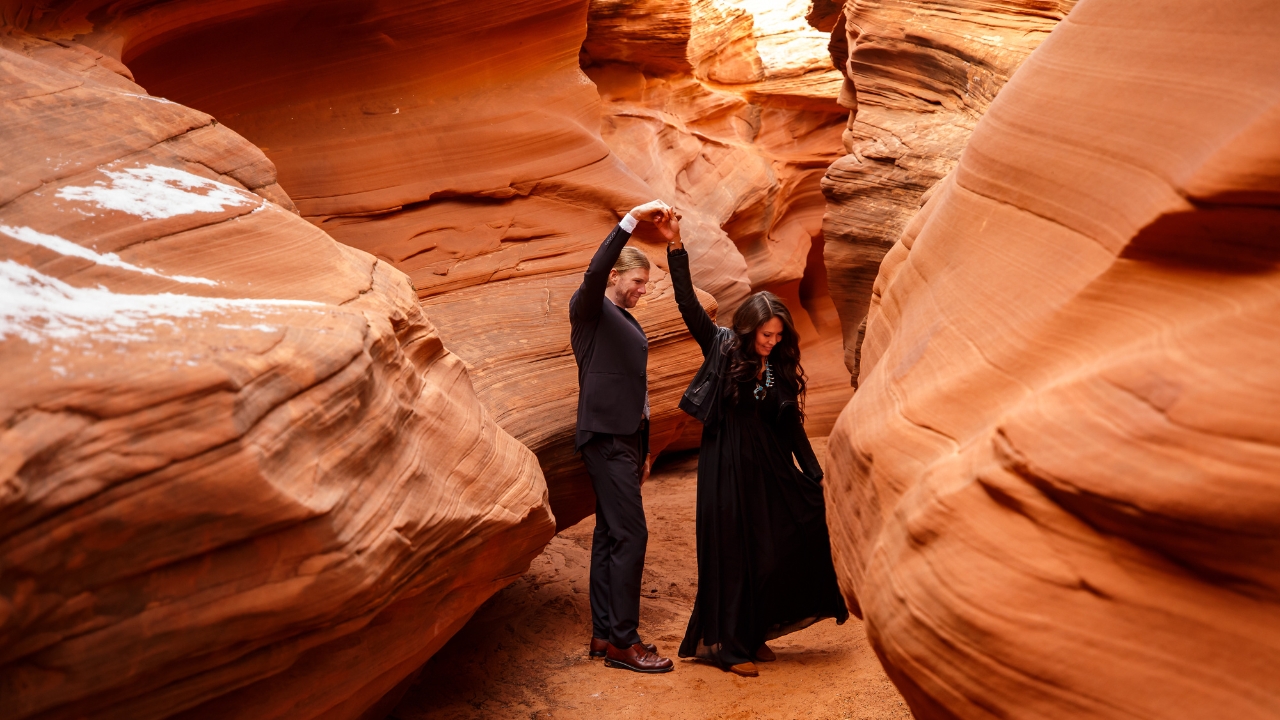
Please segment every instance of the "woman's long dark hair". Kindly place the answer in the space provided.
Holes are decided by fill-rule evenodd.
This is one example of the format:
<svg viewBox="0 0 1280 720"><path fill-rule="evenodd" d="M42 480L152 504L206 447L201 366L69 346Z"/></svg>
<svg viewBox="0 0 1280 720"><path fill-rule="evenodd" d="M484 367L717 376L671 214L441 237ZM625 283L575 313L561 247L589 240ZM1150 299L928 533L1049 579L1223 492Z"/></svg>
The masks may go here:
<svg viewBox="0 0 1280 720"><path fill-rule="evenodd" d="M755 382L761 368L761 359L755 350L755 335L761 325L775 317L781 321L784 329L781 340L774 347L769 357L777 382L782 381L797 397L800 416L803 421L803 408L806 385L806 377L800 362L799 338L791 314L783 302L771 292L761 291L750 296L736 311L733 319L734 345L729 354L729 363L724 394L730 406L738 401L739 383Z"/></svg>

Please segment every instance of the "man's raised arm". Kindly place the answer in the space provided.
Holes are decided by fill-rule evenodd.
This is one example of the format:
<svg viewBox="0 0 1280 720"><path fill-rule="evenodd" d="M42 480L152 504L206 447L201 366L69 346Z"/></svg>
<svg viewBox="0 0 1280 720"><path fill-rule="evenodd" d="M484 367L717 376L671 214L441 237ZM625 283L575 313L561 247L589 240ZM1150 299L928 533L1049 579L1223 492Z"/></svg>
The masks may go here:
<svg viewBox="0 0 1280 720"><path fill-rule="evenodd" d="M600 313L611 270L640 220L656 222L664 216L669 207L660 200L654 200L631 209L610 233L592 258L581 285L571 298L570 307L570 318L588 321L596 319Z"/></svg>

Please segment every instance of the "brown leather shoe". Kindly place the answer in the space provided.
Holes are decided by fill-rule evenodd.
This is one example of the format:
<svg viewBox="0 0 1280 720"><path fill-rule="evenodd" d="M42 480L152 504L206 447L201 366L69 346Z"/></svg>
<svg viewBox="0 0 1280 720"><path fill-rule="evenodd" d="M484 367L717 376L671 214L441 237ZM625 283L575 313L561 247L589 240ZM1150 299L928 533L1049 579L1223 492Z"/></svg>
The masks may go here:
<svg viewBox="0 0 1280 720"><path fill-rule="evenodd" d="M755 653L755 659L760 662L771 662L776 661L777 657L773 650L765 644L762 644Z"/></svg>
<svg viewBox="0 0 1280 720"><path fill-rule="evenodd" d="M605 665L609 667L625 669L645 673L664 673L673 670L673 662L668 658L660 657L646 648L643 643L636 643L628 648L620 649L609 643L606 653Z"/></svg>
<svg viewBox="0 0 1280 720"><path fill-rule="evenodd" d="M589 649L589 656L593 658L601 658L605 657L609 644L607 640L593 637L590 642ZM655 645L648 643L640 642L647 651L656 655L658 651Z"/></svg>
<svg viewBox="0 0 1280 720"><path fill-rule="evenodd" d="M729 666L729 671L737 675L744 677L759 677L758 667L752 662L747 662Z"/></svg>

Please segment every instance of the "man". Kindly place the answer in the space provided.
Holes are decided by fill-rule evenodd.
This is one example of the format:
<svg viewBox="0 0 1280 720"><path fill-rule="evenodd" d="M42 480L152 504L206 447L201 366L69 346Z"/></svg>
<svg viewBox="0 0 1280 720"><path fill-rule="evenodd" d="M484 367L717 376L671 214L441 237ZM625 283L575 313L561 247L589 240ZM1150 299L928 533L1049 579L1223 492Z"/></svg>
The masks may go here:
<svg viewBox="0 0 1280 720"><path fill-rule="evenodd" d="M625 247L639 220L655 223L665 236L668 205L657 200L633 208L607 237L591 261L581 285L570 300L571 343L579 371L579 395L576 441L593 484L597 500L590 575L590 597L593 625L590 656L606 658L606 666L650 673L672 671L672 660L658 656L656 647L642 642L638 633L641 578L647 541L647 527L639 488L648 470L647 339L640 325L629 312L646 292L650 266L648 258L637 248Z"/></svg>

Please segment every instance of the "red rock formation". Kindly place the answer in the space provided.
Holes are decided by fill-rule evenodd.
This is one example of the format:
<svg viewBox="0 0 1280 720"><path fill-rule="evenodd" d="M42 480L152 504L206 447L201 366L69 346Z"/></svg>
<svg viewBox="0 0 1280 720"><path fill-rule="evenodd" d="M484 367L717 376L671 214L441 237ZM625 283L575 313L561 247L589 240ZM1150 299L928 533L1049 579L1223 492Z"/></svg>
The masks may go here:
<svg viewBox="0 0 1280 720"><path fill-rule="evenodd" d="M209 113L259 146L276 165L302 215L341 242L363 250L409 274L449 348L472 367L477 394L501 426L536 452L547 474L552 506L561 525L573 524L595 506L581 463L572 456L574 365L569 351L566 301L591 254L622 211L655 195L614 157L598 135L599 97L577 66L586 20L586 0L492 4L469 2L352 3L347 1L139 2L74 4L54 13L33 12L28 24L36 31L71 36L121 58L147 90ZM654 348L653 391L670 398L696 367L697 349L672 326L679 318L669 300L642 309L639 320L664 335ZM654 418L656 449L682 429L686 418L673 405L659 407Z"/></svg>
<svg viewBox="0 0 1280 720"><path fill-rule="evenodd" d="M840 355L840 327L826 285L821 226L825 203L818 186L824 170L836 159L846 112L835 102L842 78L831 66L825 34L805 23L810 3L694 0L593 0L582 64L603 98L602 136L615 155L660 195L681 209L696 282L715 296L725 322L749 292L768 288L784 297L797 316L804 345L804 364L812 380L808 401L809 431L825 435L851 393ZM691 425L677 446L696 446L699 428Z"/></svg>
<svg viewBox="0 0 1280 720"><path fill-rule="evenodd" d="M847 78L839 102L851 110L843 139L847 155L832 165L822 183L830 204L822 227L826 238L825 258L844 331L845 363L855 379L858 374L857 354L872 288L881 260L923 203L925 193L954 168L975 124L1013 72L1073 6L1076 0L1000 0L996 2L949 0L923 5L905 0L847 0L831 39L832 60ZM818 14L831 14L829 6Z"/></svg>
<svg viewBox="0 0 1280 720"><path fill-rule="evenodd" d="M477 400L461 361L445 349L403 275L369 254L340 245L297 216L262 152L203 113L146 94L119 62L79 44L41 40L6 28L0 36L0 130L7 139L0 160L0 660L0 696L6 718L117 717L358 717L425 661L489 595L521 573L554 532L534 455L498 427ZM31 21L26 9L7 7L5 19Z"/></svg>
<svg viewBox="0 0 1280 720"><path fill-rule="evenodd" d="M1083 0L1021 67L979 123L953 176L944 182L887 256L876 280L857 395L840 418L830 443L829 516L843 590L862 609L871 639L917 717L1196 718L1273 718L1280 714L1280 565L1280 364L1280 43L1280 6L1270 2Z"/></svg>

